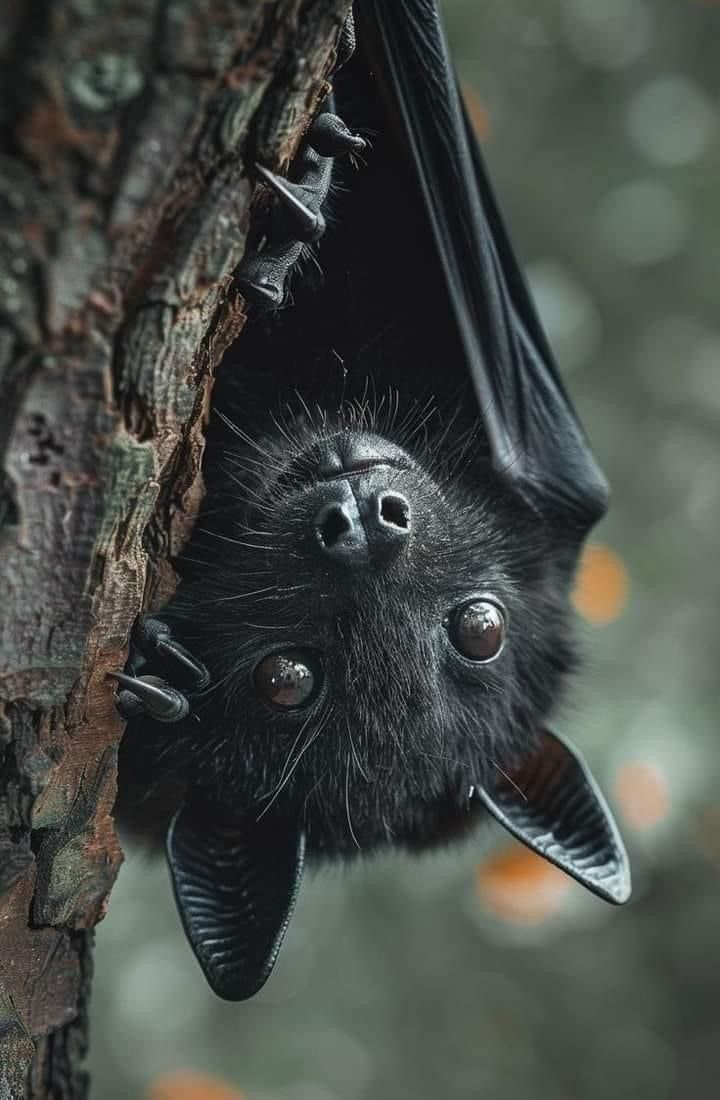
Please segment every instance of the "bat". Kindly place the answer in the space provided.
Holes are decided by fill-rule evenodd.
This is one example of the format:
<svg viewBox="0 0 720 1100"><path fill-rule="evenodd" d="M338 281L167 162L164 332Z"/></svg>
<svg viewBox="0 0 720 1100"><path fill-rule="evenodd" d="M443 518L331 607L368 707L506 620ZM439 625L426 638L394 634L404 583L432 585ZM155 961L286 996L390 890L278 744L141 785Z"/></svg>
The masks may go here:
<svg viewBox="0 0 720 1100"><path fill-rule="evenodd" d="M130 719L120 752L118 814L141 835L164 839L182 925L211 987L224 999L252 997L270 975L295 903L305 863L346 860L392 847L418 852L468 835L488 817L605 900L622 904L631 893L628 859L611 812L578 751L549 728L578 659L569 596L583 539L607 507L607 487L558 373L507 235L465 112L435 0L360 0L355 6L357 47L347 23L331 101L314 121L287 177L257 165L257 185L265 200L237 280L255 314L220 368L205 462L207 500L182 560L178 592L162 613L139 620L126 673L118 673L120 708Z"/></svg>

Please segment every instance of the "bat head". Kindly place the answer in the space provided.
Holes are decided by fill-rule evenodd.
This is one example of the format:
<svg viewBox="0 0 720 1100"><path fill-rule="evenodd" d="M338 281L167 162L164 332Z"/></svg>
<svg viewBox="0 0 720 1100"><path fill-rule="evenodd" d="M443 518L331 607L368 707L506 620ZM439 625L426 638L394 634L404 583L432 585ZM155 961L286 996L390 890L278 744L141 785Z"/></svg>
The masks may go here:
<svg viewBox="0 0 720 1100"><path fill-rule="evenodd" d="M167 834L167 855L178 907L190 943L212 988L223 998L244 999L260 989L272 969L295 903L305 858L349 857L391 845L419 850L463 833L486 811L515 836L610 902L623 902L631 891L627 858L611 816L588 770L573 748L544 728L575 660L567 606L575 549L498 480L472 431L458 447L448 442L448 426L427 410L417 423L344 410L315 422L304 404L302 414L247 433L238 429L221 477L213 477L205 525L202 521L187 557L197 563L168 612L177 634L210 671L211 684L180 731L168 734L166 760L178 763L188 785Z"/></svg>
<svg viewBox="0 0 720 1100"><path fill-rule="evenodd" d="M534 515L504 489L472 454L477 448L447 444L447 423L427 407L404 418L345 412L314 418L304 412L255 436L236 433L225 470L230 492L219 538L206 538L203 552L213 556L201 582L182 586L176 609L182 619L188 645L210 668L213 686L198 707L202 722L212 733L199 764L224 803L301 817L305 825L309 853L349 855L392 843L420 848L466 827L475 819L470 790L530 752L575 660L566 598L570 578L561 552Z"/></svg>

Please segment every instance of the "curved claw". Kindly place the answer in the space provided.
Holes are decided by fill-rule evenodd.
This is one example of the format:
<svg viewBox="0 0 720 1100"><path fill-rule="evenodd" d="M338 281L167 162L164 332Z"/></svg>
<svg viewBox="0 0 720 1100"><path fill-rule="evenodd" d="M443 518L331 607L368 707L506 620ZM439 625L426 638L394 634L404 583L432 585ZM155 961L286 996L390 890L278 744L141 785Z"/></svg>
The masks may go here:
<svg viewBox="0 0 720 1100"><path fill-rule="evenodd" d="M190 675L194 681L194 686L198 689L205 687L209 683L210 675L207 668L195 658L182 646L173 640L168 631L167 635L158 636L155 645L158 652L167 658L180 664Z"/></svg>
<svg viewBox="0 0 720 1100"><path fill-rule="evenodd" d="M176 640L169 626L165 621L149 615L139 619L135 625L132 636L131 659L125 671L135 675L144 674L152 669L161 674L164 678L151 677L149 682L163 685L166 680L173 684L179 679L178 688L190 687L194 690L199 690L207 686L211 677L206 667L195 656ZM159 660L160 667L156 668Z"/></svg>
<svg viewBox="0 0 720 1100"><path fill-rule="evenodd" d="M173 723L185 718L189 712L189 705L186 698L157 677L137 677L118 672L111 672L107 674L120 683L125 690L135 696L146 713L158 722ZM127 701L123 701L123 710L128 710Z"/></svg>
<svg viewBox="0 0 720 1100"><path fill-rule="evenodd" d="M310 243L320 239L326 226L322 214L312 211L303 201L305 193L301 187L277 175L258 163L255 168L263 180L281 202L285 218L290 222L296 239Z"/></svg>
<svg viewBox="0 0 720 1100"><path fill-rule="evenodd" d="M246 302L257 309L264 310L271 310L280 308L284 300L284 292L282 288L275 285L260 274L254 279L240 273L237 280L239 288Z"/></svg>

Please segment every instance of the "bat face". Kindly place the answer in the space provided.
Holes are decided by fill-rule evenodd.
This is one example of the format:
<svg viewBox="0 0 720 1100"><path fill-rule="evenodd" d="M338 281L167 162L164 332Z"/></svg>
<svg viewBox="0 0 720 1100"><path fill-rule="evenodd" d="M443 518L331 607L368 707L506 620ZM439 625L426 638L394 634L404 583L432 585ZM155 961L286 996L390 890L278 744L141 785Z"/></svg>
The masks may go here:
<svg viewBox="0 0 720 1100"><path fill-rule="evenodd" d="M203 553L212 556L204 573L184 585L173 609L180 635L211 671L211 687L195 709L210 736L196 763L229 812L281 813L304 823L309 853L350 855L392 843L423 847L471 824L468 792L493 769L505 769L528 751L573 662L567 608L568 581L551 540L528 509L512 500L467 446L447 445L447 423L430 407L386 414L376 413L347 404L340 413L319 409L310 414L308 400L252 436L249 424L235 429L226 462L224 506L211 508L200 532Z"/></svg>

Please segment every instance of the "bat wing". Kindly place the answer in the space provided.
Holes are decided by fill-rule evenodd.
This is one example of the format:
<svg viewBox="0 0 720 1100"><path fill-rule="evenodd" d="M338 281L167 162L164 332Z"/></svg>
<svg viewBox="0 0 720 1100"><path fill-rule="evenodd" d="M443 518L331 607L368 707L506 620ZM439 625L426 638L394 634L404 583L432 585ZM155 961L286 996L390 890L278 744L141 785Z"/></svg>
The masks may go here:
<svg viewBox="0 0 720 1100"><path fill-rule="evenodd" d="M608 489L562 382L501 217L457 85L436 0L363 0L355 5L359 43L373 71L382 124L394 132L382 149L397 174L403 160L409 167L400 186L408 191L408 217L423 220L433 247L421 265L409 254L420 248L419 232L403 238L407 276L405 303L420 300L415 320L426 345L430 324L439 332L430 355L445 347L461 359L474 388L486 432L493 466L510 491L520 493L535 509L558 524L564 540L577 550L589 529L606 511ZM489 813L519 840L609 902L620 904L629 898L631 884L628 857L610 811L582 758L569 743L545 730L530 755L511 772L501 773L476 791ZM394 191L393 218L405 216ZM422 296L421 282L432 282L431 296ZM385 233L394 229L390 218L383 225ZM433 300L444 299L444 306L428 307Z"/></svg>
<svg viewBox="0 0 720 1100"><path fill-rule="evenodd" d="M238 1001L252 997L264 984L272 970L293 911L303 871L304 833L268 817L229 822L220 816L216 807L193 793L174 817L167 837L167 856L177 904L185 932L212 990L223 999Z"/></svg>
<svg viewBox="0 0 720 1100"><path fill-rule="evenodd" d="M563 385L499 213L459 92L435 0L363 0L355 5L359 41L370 60L388 120L413 167L409 177L418 189L451 315L467 370L473 381L496 471L539 510L559 512L578 543L606 509L607 486Z"/></svg>

